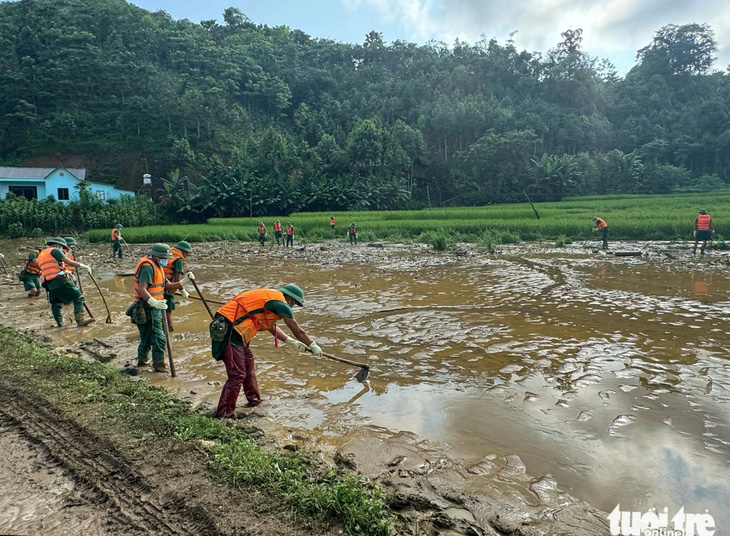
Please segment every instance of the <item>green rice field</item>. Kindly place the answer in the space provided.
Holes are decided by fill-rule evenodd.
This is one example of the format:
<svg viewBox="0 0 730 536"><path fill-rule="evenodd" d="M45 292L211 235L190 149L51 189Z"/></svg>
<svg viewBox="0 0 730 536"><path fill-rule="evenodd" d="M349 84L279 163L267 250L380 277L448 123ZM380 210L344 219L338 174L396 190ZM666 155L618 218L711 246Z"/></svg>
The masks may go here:
<svg viewBox="0 0 730 536"><path fill-rule="evenodd" d="M258 221L264 221L268 231L267 240L273 240L273 222L279 218L284 229L289 221L295 226L295 244L335 238L347 241L347 228L352 221L358 225L360 242L375 240L433 242L442 239L450 242L503 243L540 240L584 240L591 237L592 217L599 216L608 222L611 239L648 240L688 240L692 238L693 225L699 209L704 208L712 215L718 241L730 234L730 190L688 194L598 196L571 198L556 202L534 204L541 218L536 218L529 204L525 203L477 207L437 208L412 211L376 211L320 213L296 213L289 216L220 219L212 218L205 224L154 226L124 229L124 237L129 243L173 242L183 239L193 242L229 240L256 241ZM90 242L109 241L109 229L88 231L85 236ZM329 228L329 215L337 217L337 225L334 232Z"/></svg>

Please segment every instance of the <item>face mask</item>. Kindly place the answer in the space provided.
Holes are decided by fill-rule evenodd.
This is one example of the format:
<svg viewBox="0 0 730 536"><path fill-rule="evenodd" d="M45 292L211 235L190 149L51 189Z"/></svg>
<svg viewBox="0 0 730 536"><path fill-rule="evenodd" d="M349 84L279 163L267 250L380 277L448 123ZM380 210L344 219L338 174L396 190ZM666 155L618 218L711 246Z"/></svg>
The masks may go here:
<svg viewBox="0 0 730 536"><path fill-rule="evenodd" d="M161 259L160 258L159 263L161 266L166 266L168 263L168 259Z"/></svg>

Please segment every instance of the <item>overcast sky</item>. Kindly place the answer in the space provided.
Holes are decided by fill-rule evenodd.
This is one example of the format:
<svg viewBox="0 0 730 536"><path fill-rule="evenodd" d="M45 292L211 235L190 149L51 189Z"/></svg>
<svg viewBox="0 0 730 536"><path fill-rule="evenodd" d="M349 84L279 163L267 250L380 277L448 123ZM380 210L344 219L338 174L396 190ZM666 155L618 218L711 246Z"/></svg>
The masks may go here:
<svg viewBox="0 0 730 536"><path fill-rule="evenodd" d="M177 19L184 18L197 22L206 19L222 20L222 14L226 7L237 7L254 22L271 26L285 25L305 32L313 37L328 38L347 43L362 43L366 34L373 30L382 33L386 43L401 40L423 44L432 39L452 44L456 38L474 43L484 36L495 39L504 46L511 33L518 49L545 52L561 41L560 33L568 29L583 29L583 48L589 55L611 60L623 76L634 64L636 51L650 43L656 30L668 24L708 23L714 31L719 48L714 69L725 71L730 63L730 2L723 0L414 0L132 0L134 4L152 11L162 9Z"/></svg>

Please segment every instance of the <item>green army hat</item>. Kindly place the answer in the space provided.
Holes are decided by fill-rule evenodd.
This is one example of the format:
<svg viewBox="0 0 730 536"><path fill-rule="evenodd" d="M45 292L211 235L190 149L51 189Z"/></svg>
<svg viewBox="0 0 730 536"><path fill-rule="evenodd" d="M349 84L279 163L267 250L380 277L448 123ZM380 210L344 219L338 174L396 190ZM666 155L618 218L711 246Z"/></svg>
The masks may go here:
<svg viewBox="0 0 730 536"><path fill-rule="evenodd" d="M303 292L301 288L295 284L290 283L279 289L279 291L286 295L287 295L294 299L298 305L303 307Z"/></svg>
<svg viewBox="0 0 730 536"><path fill-rule="evenodd" d="M55 237L50 239L49 239L46 244L50 246L55 244L56 245L60 245L68 248L68 244L64 238L59 237Z"/></svg>
<svg viewBox="0 0 730 536"><path fill-rule="evenodd" d="M180 241L173 247L175 247L180 250L185 252L190 253L192 252L192 248L189 242L182 240L184 241Z"/></svg>
<svg viewBox="0 0 730 536"><path fill-rule="evenodd" d="M69 246L75 246L77 245L77 241L72 237L65 237L64 239Z"/></svg>
<svg viewBox="0 0 730 536"><path fill-rule="evenodd" d="M170 246L166 244L162 243L156 243L147 251L147 255L154 256L163 259L168 259L173 258Z"/></svg>

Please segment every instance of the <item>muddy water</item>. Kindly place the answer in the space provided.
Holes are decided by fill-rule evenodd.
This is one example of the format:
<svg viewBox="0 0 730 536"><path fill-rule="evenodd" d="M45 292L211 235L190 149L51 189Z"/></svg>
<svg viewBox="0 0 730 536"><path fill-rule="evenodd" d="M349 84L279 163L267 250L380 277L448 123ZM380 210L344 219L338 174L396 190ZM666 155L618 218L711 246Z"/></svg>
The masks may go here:
<svg viewBox="0 0 730 536"><path fill-rule="evenodd" d="M726 327L730 282L724 262L693 261L683 252L646 258L613 257L577 250L506 249L500 254L433 255L418 247L352 248L335 244L290 252L260 252L241 245L207 246L189 261L206 296L224 301L243 289L297 282L304 288L306 304L295 316L329 353L370 364L373 369L365 386L352 379L356 371L338 363L276 348L269 334L260 334L254 343L260 387L266 403L255 411L285 438L327 450L347 444L355 438L409 431L417 441L428 440L429 456L445 455L476 469L497 459L532 476L535 483L547 482L607 512L620 503L623 510L644 511L653 506L696 513L709 510L718 525L730 522L730 368ZM198 402L215 403L225 374L222 366L210 360L206 312L198 302L188 302L176 311L174 346L178 378L149 374L150 379ZM98 250L88 249L85 260L94 266L113 311L113 325L104 324L102 304L87 285L86 293L99 322L84 332L86 338L97 337L117 345L118 365L135 363L136 330L122 313L132 298L133 280L113 275L132 266L131 258L114 265ZM13 309L29 312L24 321L35 327L51 325L45 302L27 300L19 289L2 286L5 322ZM74 345L80 333L72 327L51 332L58 345ZM525 503L540 503L540 486L521 492ZM502 471L487 484L464 483L464 487L509 485ZM375 449L368 456L385 456Z"/></svg>

